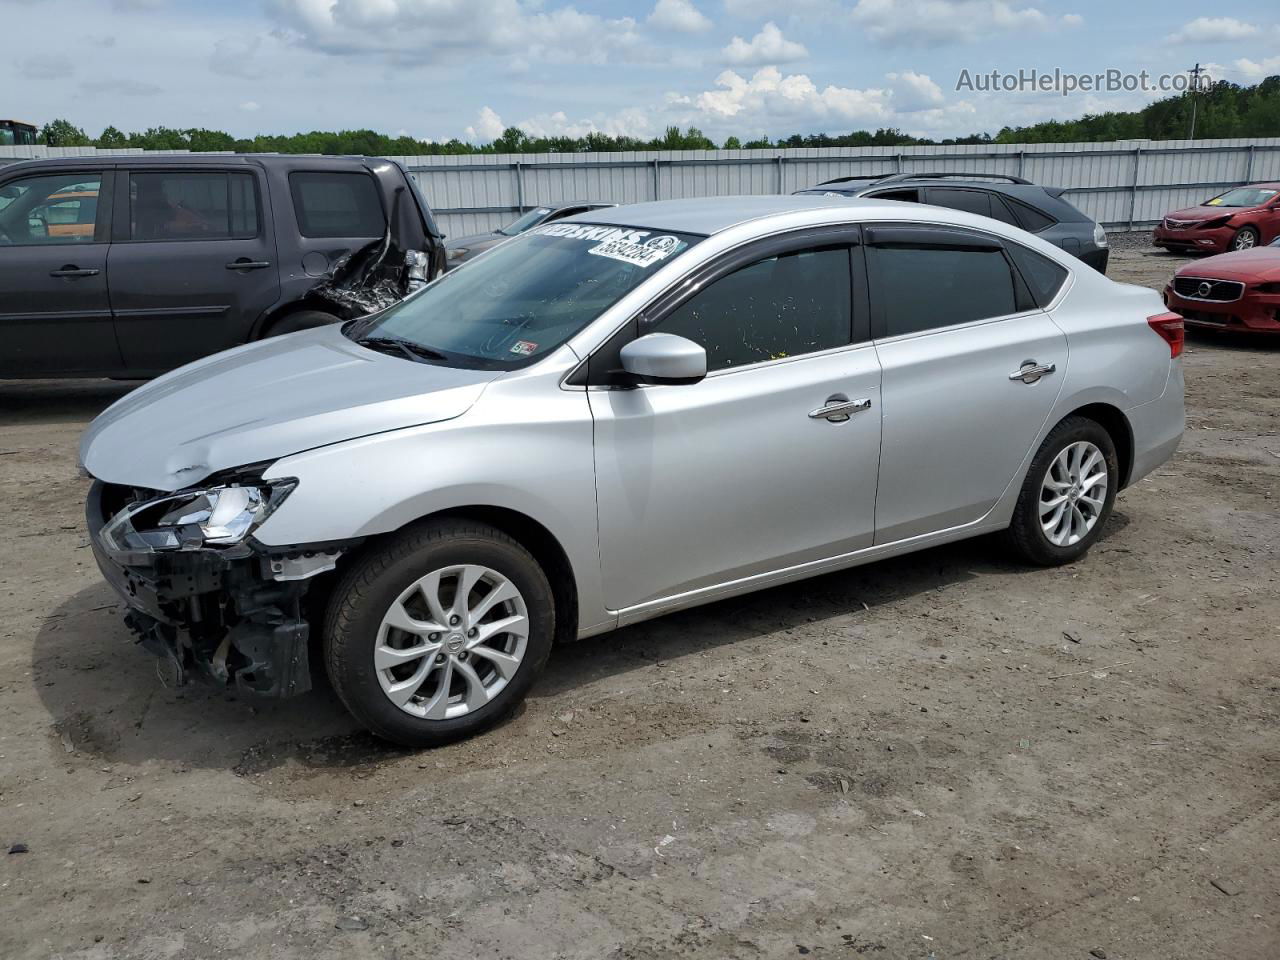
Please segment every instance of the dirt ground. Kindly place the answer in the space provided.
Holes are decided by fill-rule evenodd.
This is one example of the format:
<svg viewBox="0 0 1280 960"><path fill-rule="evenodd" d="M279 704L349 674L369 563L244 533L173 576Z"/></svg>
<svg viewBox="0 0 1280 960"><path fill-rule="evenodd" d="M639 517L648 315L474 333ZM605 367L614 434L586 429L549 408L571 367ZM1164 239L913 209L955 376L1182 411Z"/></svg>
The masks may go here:
<svg viewBox="0 0 1280 960"><path fill-rule="evenodd" d="M128 386L101 382L0 383L0 496L10 533L0 541L0 957L540 958L809 957L1273 960L1280 956L1280 521L1280 344L1194 338L1186 355L1189 431L1175 460L1121 495L1105 537L1083 562L1057 571L1016 568L985 541L964 543L702 608L558 650L527 705L507 725L471 742L420 754L390 748L359 732L326 691L281 703L245 701L205 689L169 690L127 632L85 546L74 448L84 424ZM1113 277L1159 286L1181 261L1119 236Z"/></svg>

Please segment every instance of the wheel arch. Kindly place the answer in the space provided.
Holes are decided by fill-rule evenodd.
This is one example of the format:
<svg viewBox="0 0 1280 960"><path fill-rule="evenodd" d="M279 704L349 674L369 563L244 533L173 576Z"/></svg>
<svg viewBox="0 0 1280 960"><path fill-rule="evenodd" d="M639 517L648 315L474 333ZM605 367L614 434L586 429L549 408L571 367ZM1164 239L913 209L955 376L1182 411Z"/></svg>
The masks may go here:
<svg viewBox="0 0 1280 960"><path fill-rule="evenodd" d="M1059 423L1071 416L1080 416L1093 420L1101 425L1111 437L1116 449L1120 467L1120 482L1117 489L1122 489L1128 485L1133 466L1135 445L1132 427L1122 410L1111 404L1103 402L1092 402L1073 409L1058 420Z"/></svg>
<svg viewBox="0 0 1280 960"><path fill-rule="evenodd" d="M256 341L268 336L272 326L295 313L314 310L332 314L340 320L347 319L334 303L309 293L300 298L284 302L263 313L250 330L249 341Z"/></svg>
<svg viewBox="0 0 1280 960"><path fill-rule="evenodd" d="M508 535L529 551L547 575L555 602L556 634L554 639L557 644L577 639L579 627L579 604L577 579L567 552L556 536L543 524L531 516L515 509L487 504L472 504L441 509L414 519L395 529L368 538L355 553L360 554L411 526L443 519L465 519L489 525ZM355 557L343 557L343 566Z"/></svg>

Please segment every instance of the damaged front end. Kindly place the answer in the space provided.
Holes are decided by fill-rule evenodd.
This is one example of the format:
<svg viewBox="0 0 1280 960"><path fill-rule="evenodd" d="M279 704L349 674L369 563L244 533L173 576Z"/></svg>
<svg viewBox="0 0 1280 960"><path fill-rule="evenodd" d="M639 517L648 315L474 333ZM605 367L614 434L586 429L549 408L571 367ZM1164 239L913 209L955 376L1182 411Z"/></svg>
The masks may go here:
<svg viewBox="0 0 1280 960"><path fill-rule="evenodd" d="M91 545L102 574L129 607L125 620L146 647L170 663L179 685L195 674L252 693L283 698L307 692L311 685L308 652L310 629L303 602L312 577L332 570L350 543L267 549L252 539L252 533L293 490L295 481L265 482L241 478L169 494L94 481L86 506Z"/></svg>

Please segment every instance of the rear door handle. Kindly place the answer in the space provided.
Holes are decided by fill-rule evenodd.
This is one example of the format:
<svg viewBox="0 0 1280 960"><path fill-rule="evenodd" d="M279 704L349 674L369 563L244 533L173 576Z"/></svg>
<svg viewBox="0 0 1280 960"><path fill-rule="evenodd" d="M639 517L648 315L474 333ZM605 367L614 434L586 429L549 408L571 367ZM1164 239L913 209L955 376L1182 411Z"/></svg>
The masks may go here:
<svg viewBox="0 0 1280 960"><path fill-rule="evenodd" d="M227 270L250 270L267 268L271 266L270 261L253 261L246 258L242 258L225 264Z"/></svg>
<svg viewBox="0 0 1280 960"><path fill-rule="evenodd" d="M1023 362L1019 369L1009 374L1008 379L1012 381L1020 381L1026 384L1036 383L1041 377L1056 372L1056 367L1055 363L1038 364L1033 360L1028 360Z"/></svg>
<svg viewBox="0 0 1280 960"><path fill-rule="evenodd" d="M851 414L867 410L871 408L871 400L867 398L849 400L842 395L835 395L828 398L823 406L809 412L808 416L813 419L824 419L830 422L844 422L850 419Z"/></svg>
<svg viewBox="0 0 1280 960"><path fill-rule="evenodd" d="M67 264L56 270L50 272L50 277L57 277L72 278L96 276L100 273L100 269L81 269L72 264Z"/></svg>

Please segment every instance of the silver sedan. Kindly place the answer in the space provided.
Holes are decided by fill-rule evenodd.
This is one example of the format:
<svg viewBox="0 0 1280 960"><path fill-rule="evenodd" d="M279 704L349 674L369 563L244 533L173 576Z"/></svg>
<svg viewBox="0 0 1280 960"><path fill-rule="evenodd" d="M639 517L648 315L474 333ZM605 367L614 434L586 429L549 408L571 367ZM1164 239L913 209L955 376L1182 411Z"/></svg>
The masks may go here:
<svg viewBox="0 0 1280 960"><path fill-rule="evenodd" d="M349 710L377 734L410 745L437 744L482 730L510 712L535 682L552 646L690 606L980 534L998 533L1025 562L1049 566L1079 559L1103 533L1117 493L1168 459L1183 433L1182 325L1151 291L1113 282L1042 240L1002 222L925 205L800 196L723 198L625 206L531 229L376 316L241 347L163 376L107 409L85 434L80 458L95 479L87 514L98 564L129 606L128 622L183 680L189 674L273 696L305 692L317 654Z"/></svg>

